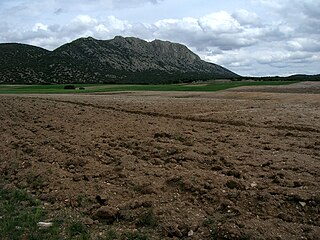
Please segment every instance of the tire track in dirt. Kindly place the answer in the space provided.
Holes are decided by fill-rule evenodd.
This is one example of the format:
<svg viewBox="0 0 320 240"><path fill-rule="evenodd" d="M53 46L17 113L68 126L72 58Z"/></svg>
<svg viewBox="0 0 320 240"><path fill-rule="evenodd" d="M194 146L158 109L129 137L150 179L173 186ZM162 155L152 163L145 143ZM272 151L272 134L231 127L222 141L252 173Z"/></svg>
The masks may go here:
<svg viewBox="0 0 320 240"><path fill-rule="evenodd" d="M194 122L199 123L215 123L221 125L226 125L238 127L242 127L264 129L271 129L273 128L281 130L290 130L292 131L297 130L301 132L306 132L310 133L315 131L313 128L311 131L308 127L300 126L285 126L281 125L275 126L262 126L239 121L230 120L228 121L224 121L216 119L202 119L195 116L189 116L191 117L186 116L172 115L164 113L154 112L146 112L134 110L120 109L110 106L105 106L97 105L90 103L86 103L75 101L54 99L46 98L45 101L50 101L53 103L63 103L76 105L78 106L91 107L95 109L99 109L106 110L123 113L153 117L162 117L174 120L182 120ZM314 156L314 154L311 154L309 148L300 146L296 146L298 150L292 149L289 151L301 154L302 149L307 150L302 152L305 154ZM33 97L29 99L43 100L41 101L45 100L41 98ZM32 129L27 129L28 131L33 132ZM20 98L23 99L23 97Z"/></svg>
<svg viewBox="0 0 320 240"><path fill-rule="evenodd" d="M97 105L89 103L77 102L68 100L48 99L47 97L46 101L65 103L73 104L75 105L95 108L98 109L102 109L114 111L124 113L140 115L148 116L153 117L162 117L175 120L183 120L195 122L213 123L223 125L227 125L239 127L239 126L246 127L257 128L270 129L274 128L280 130L285 130L294 131L320 133L320 129L314 128L309 126L293 125L287 126L283 125L263 126L245 122L234 120L221 120L212 118L208 119L198 118L194 116L185 116L168 114L164 113L154 112L148 112L133 110L124 109L120 109L110 106L105 106ZM40 99L38 98L32 98L35 99Z"/></svg>

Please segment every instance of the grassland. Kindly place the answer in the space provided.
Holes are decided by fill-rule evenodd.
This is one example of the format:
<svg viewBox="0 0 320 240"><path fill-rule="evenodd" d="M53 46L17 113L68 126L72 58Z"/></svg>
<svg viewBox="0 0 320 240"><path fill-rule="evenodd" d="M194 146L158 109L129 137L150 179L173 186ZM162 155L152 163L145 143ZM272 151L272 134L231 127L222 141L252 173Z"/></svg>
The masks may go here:
<svg viewBox="0 0 320 240"><path fill-rule="evenodd" d="M110 92L133 91L190 91L209 92L223 90L236 87L245 86L285 85L291 84L296 82L290 81L256 81L252 82L240 81L234 82L224 82L205 84L180 84L146 85L128 85L94 84L73 84L76 86L76 90L64 89L65 85L59 85L61 84L53 85L0 85L0 94L55 94L78 93L103 92ZM79 88L85 88L81 90Z"/></svg>

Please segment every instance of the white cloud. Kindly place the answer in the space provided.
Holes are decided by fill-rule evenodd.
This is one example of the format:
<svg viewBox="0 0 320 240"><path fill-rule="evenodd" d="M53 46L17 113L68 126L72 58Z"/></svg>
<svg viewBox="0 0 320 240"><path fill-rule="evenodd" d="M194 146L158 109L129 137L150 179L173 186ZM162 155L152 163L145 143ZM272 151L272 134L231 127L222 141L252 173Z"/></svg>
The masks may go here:
<svg viewBox="0 0 320 240"><path fill-rule="evenodd" d="M201 29L198 23L198 20L194 18L188 17L189 18L175 19L164 19L156 22L155 25L158 29L178 29L176 28L192 31L197 31L201 30Z"/></svg>
<svg viewBox="0 0 320 240"><path fill-rule="evenodd" d="M40 23L36 23L32 29L32 31L37 32L37 31L41 31L42 30L43 31L47 31L48 29L48 25L47 25Z"/></svg>
<svg viewBox="0 0 320 240"><path fill-rule="evenodd" d="M81 31L82 29L86 29L94 27L98 22L97 20L93 18L88 15L79 15L75 18L74 18L68 26L69 28L74 30L77 31Z"/></svg>
<svg viewBox="0 0 320 240"><path fill-rule="evenodd" d="M218 34L225 33L238 33L242 31L242 28L238 21L235 19L228 13L224 11L220 11L222 12L218 12L207 15L199 19L199 24L202 29L204 32L215 33L220 33Z"/></svg>
<svg viewBox="0 0 320 240"><path fill-rule="evenodd" d="M116 18L117 17L112 16L108 16L105 22L105 24L107 24L110 28L115 30L122 31L129 30L131 28L131 24L130 24L126 21L121 20Z"/></svg>
<svg viewBox="0 0 320 240"><path fill-rule="evenodd" d="M237 20L240 24L245 26L247 25L258 26L261 24L261 20L256 13L247 11L248 10L243 9L239 9L233 14L232 15L233 18Z"/></svg>
<svg viewBox="0 0 320 240"><path fill-rule="evenodd" d="M94 28L97 33L102 34L107 34L111 31L105 26L106 25L100 24L94 27Z"/></svg>
<svg viewBox="0 0 320 240"><path fill-rule="evenodd" d="M320 52L320 40L311 39L307 38L296 38L289 41L288 42L288 49L293 51L297 51L314 52Z"/></svg>
<svg viewBox="0 0 320 240"><path fill-rule="evenodd" d="M198 19L194 18L170 19L164 19L155 23L157 29L154 33L155 36L165 39L171 39L186 44L199 50L199 51L215 47L225 50L237 49L237 48L249 46L253 44L257 41L256 37L259 35L258 30L246 28L243 26L235 19L231 15L224 11L203 16Z"/></svg>

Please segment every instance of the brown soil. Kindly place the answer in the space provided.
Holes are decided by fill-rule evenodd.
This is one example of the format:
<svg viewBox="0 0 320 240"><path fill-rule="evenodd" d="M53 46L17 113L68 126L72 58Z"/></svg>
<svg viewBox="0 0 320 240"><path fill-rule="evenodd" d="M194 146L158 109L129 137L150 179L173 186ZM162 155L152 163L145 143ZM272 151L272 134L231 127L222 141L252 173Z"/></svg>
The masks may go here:
<svg viewBox="0 0 320 240"><path fill-rule="evenodd" d="M105 233L110 226L118 232L141 231L146 233L153 239L320 239L320 94L303 94L306 84L296 86L297 93L291 93L293 86L265 88L244 88L213 93L164 93L154 92L88 95L0 95L0 174L2 179L20 188L26 189L44 202L44 207L53 217L62 211L71 211L87 224L94 238ZM319 87L319 82L310 88Z"/></svg>

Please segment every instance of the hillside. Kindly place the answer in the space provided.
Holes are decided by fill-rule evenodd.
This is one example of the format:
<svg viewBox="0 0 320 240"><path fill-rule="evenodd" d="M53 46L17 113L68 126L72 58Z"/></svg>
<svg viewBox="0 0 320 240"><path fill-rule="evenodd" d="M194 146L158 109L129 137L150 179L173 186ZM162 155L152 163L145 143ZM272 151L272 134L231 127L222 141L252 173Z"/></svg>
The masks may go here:
<svg viewBox="0 0 320 240"><path fill-rule="evenodd" d="M91 37L78 39L72 42L61 46L53 51L49 51L44 49L28 45L20 44L0 44L0 83L6 83L113 83L156 83L187 82L202 79L237 78L238 75L218 65L206 62L202 60L185 46L180 44L157 40L149 42L136 38L118 36L110 40L97 40Z"/></svg>
<svg viewBox="0 0 320 240"><path fill-rule="evenodd" d="M18 44L14 43L12 44L0 44L0 82L13 83L18 82L25 83L42 82L46 77L46 69L45 65L40 65L39 62L51 52L41 48L23 44Z"/></svg>

